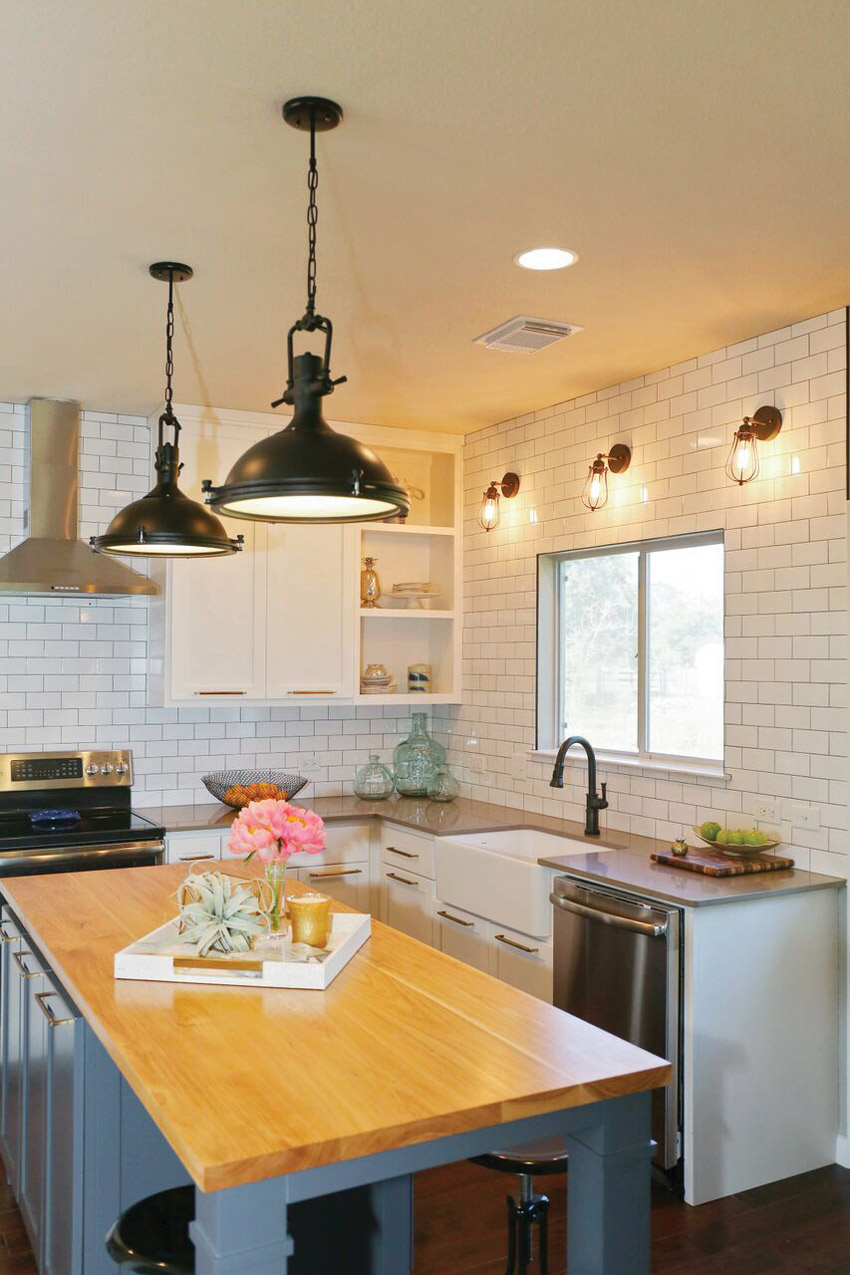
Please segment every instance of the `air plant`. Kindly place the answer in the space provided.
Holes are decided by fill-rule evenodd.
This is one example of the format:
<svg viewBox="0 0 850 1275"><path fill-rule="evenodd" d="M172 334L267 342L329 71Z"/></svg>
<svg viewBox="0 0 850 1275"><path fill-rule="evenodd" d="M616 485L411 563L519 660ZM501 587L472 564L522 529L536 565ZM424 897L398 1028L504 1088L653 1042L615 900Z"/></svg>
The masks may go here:
<svg viewBox="0 0 850 1275"><path fill-rule="evenodd" d="M257 938L267 931L268 923L257 892L266 883L256 882L242 883L217 871L188 875L177 894L180 907L180 929L182 940L195 945L199 956L204 957L212 951L226 953L243 953L251 950Z"/></svg>

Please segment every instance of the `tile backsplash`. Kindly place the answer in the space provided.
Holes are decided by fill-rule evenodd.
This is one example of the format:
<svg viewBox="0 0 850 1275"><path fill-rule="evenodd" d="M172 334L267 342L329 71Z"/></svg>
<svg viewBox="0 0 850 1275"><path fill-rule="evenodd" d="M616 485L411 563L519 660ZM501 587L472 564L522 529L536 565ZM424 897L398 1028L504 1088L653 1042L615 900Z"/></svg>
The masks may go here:
<svg viewBox="0 0 850 1275"><path fill-rule="evenodd" d="M847 810L847 534L845 508L846 311L839 309L641 377L477 431L466 438L464 537L464 704L444 711L452 737L451 757L469 795L556 816L583 819L586 768L569 762L563 792L548 788L551 766L527 756L535 742L536 554L723 528L726 548L726 780L602 765L611 807L601 815L603 825L667 839L714 813L727 812L729 822L754 822L759 799L776 799L784 811L814 810L815 829L783 825L798 865L845 875ZM723 473L735 425L766 402L784 413L780 437L761 448L761 473L755 481L739 489ZM630 445L634 454L629 472L611 480L609 505L593 514L579 500L590 459L619 441ZM475 523L482 492L488 483L510 469L521 474L520 495L502 503L500 526L487 534Z"/></svg>
<svg viewBox="0 0 850 1275"><path fill-rule="evenodd" d="M160 708L147 706L146 681L149 601L145 598L49 598L0 596L0 751L37 751L64 748L131 747L134 755L136 806L211 800L199 780L208 770L255 766L304 767L312 783L305 794L334 795L350 790L354 770L375 750L386 758L410 725L409 707ZM85 411L81 424L80 485L81 537L103 532L116 511L151 488L150 428L144 418ZM0 408L0 552L5 552L23 539L28 477L25 465L25 404L1 403Z"/></svg>

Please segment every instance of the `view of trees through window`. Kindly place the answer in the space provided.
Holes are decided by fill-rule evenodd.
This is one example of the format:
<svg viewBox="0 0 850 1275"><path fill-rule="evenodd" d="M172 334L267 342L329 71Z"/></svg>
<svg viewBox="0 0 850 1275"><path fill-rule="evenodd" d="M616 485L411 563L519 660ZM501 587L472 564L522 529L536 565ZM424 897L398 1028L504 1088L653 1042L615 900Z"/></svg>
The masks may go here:
<svg viewBox="0 0 850 1275"><path fill-rule="evenodd" d="M650 542L625 551L568 558L562 561L560 580L562 721L564 732L585 734L598 749L717 760L723 757L723 544L719 541L691 543L685 538L676 542Z"/></svg>

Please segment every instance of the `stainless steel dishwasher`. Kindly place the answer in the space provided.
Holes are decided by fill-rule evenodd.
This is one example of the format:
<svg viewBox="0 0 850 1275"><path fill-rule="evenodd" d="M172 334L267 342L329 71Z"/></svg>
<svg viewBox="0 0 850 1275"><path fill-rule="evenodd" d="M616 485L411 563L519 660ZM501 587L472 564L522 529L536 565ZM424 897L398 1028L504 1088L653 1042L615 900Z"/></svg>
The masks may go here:
<svg viewBox="0 0 850 1275"><path fill-rule="evenodd" d="M551 900L554 905L554 1005L608 1032L671 1061L674 1075L668 1087L653 1091L653 1137L658 1144L655 1161L662 1169L673 1169L681 1156L681 914L678 908L565 876L555 878Z"/></svg>

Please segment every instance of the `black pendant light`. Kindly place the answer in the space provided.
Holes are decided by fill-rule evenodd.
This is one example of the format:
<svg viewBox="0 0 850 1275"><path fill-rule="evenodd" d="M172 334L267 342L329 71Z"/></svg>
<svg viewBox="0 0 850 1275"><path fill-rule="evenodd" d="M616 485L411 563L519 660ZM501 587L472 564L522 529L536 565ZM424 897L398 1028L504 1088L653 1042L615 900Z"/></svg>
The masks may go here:
<svg viewBox="0 0 850 1275"><path fill-rule="evenodd" d="M316 193L318 178L315 148L315 133L333 129L342 121L342 110L337 103L319 97L302 97L285 102L282 115L287 124L310 133L308 234L307 306L304 315L291 326L287 339L288 377L285 391L271 406L294 405L292 421L280 432L255 444L238 459L220 488L207 479L203 484L207 502L219 512L233 517L272 522L323 523L360 522L408 515L409 495L395 482L385 465L369 447L332 429L323 418L320 401L347 377L332 378L330 368L333 327L330 319L316 313ZM323 356L310 353L294 356L293 342L296 332L324 333Z"/></svg>
<svg viewBox="0 0 850 1275"><path fill-rule="evenodd" d="M174 262L158 262L150 266L150 274L159 281L168 281L165 411L159 416L157 449L155 456L156 485L146 496L130 504L114 517L104 535L92 537L90 543L96 551L111 554L156 557L205 557L229 555L241 549L243 537L230 538L220 520L202 505L183 494L176 483L180 472L178 440L181 427L172 409L172 397L174 313L173 294L175 280L182 282L192 278L193 271L189 266ZM165 440L165 430L173 429L173 443Z"/></svg>

